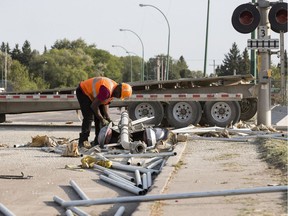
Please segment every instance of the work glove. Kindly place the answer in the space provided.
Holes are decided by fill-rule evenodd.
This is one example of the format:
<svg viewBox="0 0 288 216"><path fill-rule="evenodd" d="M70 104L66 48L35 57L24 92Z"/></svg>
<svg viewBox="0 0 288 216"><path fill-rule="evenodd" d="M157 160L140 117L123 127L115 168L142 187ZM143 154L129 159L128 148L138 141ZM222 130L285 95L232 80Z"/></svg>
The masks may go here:
<svg viewBox="0 0 288 216"><path fill-rule="evenodd" d="M113 127L115 125L113 121L109 118L106 118L109 123L113 123L112 124Z"/></svg>
<svg viewBox="0 0 288 216"><path fill-rule="evenodd" d="M109 125L109 121L105 119L102 120L102 125L103 127Z"/></svg>

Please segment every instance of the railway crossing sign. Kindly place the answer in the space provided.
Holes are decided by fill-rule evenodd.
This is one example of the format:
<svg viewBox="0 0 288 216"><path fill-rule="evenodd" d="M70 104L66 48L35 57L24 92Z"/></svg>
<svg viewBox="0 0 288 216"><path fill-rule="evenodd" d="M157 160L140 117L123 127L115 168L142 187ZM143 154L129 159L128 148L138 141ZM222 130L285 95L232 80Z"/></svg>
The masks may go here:
<svg viewBox="0 0 288 216"><path fill-rule="evenodd" d="M260 49L258 48L265 49L279 49L279 39L248 39L247 44L248 49Z"/></svg>

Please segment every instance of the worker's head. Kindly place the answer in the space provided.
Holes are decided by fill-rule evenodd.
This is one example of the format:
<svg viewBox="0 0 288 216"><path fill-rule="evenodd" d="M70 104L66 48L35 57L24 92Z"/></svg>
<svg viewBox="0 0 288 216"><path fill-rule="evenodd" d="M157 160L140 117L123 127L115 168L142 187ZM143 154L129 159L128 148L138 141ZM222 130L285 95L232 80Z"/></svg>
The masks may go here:
<svg viewBox="0 0 288 216"><path fill-rule="evenodd" d="M132 93L132 89L130 85L126 83L121 83L121 97L122 101L123 99L131 97Z"/></svg>
<svg viewBox="0 0 288 216"><path fill-rule="evenodd" d="M119 98L123 100L123 99L128 98L132 95L132 88L129 84L125 83L119 83L113 92L113 97Z"/></svg>

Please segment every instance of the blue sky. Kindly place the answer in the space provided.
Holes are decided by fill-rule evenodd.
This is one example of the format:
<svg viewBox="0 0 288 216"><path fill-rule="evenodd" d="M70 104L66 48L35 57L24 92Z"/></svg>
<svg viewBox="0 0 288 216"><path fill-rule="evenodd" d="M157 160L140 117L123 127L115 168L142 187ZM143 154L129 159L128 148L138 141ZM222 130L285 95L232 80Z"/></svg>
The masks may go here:
<svg viewBox="0 0 288 216"><path fill-rule="evenodd" d="M142 46L137 36L130 32L120 32L120 28L129 29L138 34L142 40L144 47L144 55L146 60L159 54L167 54L168 40L168 26L163 15L153 7L139 7L140 3L153 5L160 9L166 16L170 25L170 56L174 59L178 59L182 54L188 64L190 70L204 70L204 60L206 25L207 6L208 0L102 0L0 0L0 18L1 22L0 35L0 41L8 42L12 48L17 42L21 47L26 39L31 43L32 49L36 49L42 52L46 44L48 50L56 40L66 38L70 40L83 39L89 44L95 44L97 48L106 50L117 56L123 56L127 55L122 48L113 48L112 45L119 45L142 57ZM232 13L237 6L249 2L241 0L210 0L210 10L209 33L207 63L207 74L213 72L213 64L220 65L222 61L235 41L242 53L251 34L240 34L232 27L231 20ZM271 38L279 38L278 34L271 32ZM272 62L277 64L279 59L275 57ZM285 34L285 46L287 42L287 34Z"/></svg>

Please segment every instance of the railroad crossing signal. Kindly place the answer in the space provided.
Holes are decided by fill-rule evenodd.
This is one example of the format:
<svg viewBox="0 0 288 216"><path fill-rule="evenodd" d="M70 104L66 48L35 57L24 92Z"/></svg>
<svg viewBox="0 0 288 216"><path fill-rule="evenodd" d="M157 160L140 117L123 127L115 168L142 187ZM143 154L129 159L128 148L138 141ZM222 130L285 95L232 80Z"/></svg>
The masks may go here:
<svg viewBox="0 0 288 216"><path fill-rule="evenodd" d="M258 27L258 40L248 40L248 47L252 49L258 49L258 54L261 58L261 62L258 62L258 88L257 119L257 124L264 124L270 126L271 122L270 86L270 78L271 74L270 63L270 55L268 49L277 48L279 47L279 41L270 39L270 29L277 33L280 33L280 36L287 32L287 3L281 2L270 2L266 0L259 0L254 4L250 3L239 5L234 11L232 15L232 24L236 31L246 34L254 31ZM282 41L280 46L282 48Z"/></svg>
<svg viewBox="0 0 288 216"><path fill-rule="evenodd" d="M252 32L258 27L261 18L260 13L256 6L250 3L246 3L246 4L239 5L234 11L232 15L232 24L235 29L239 32L244 34ZM287 3L283 2L272 2L274 3L270 3L271 7L270 11L268 16L272 31L279 33L282 32L287 32Z"/></svg>

